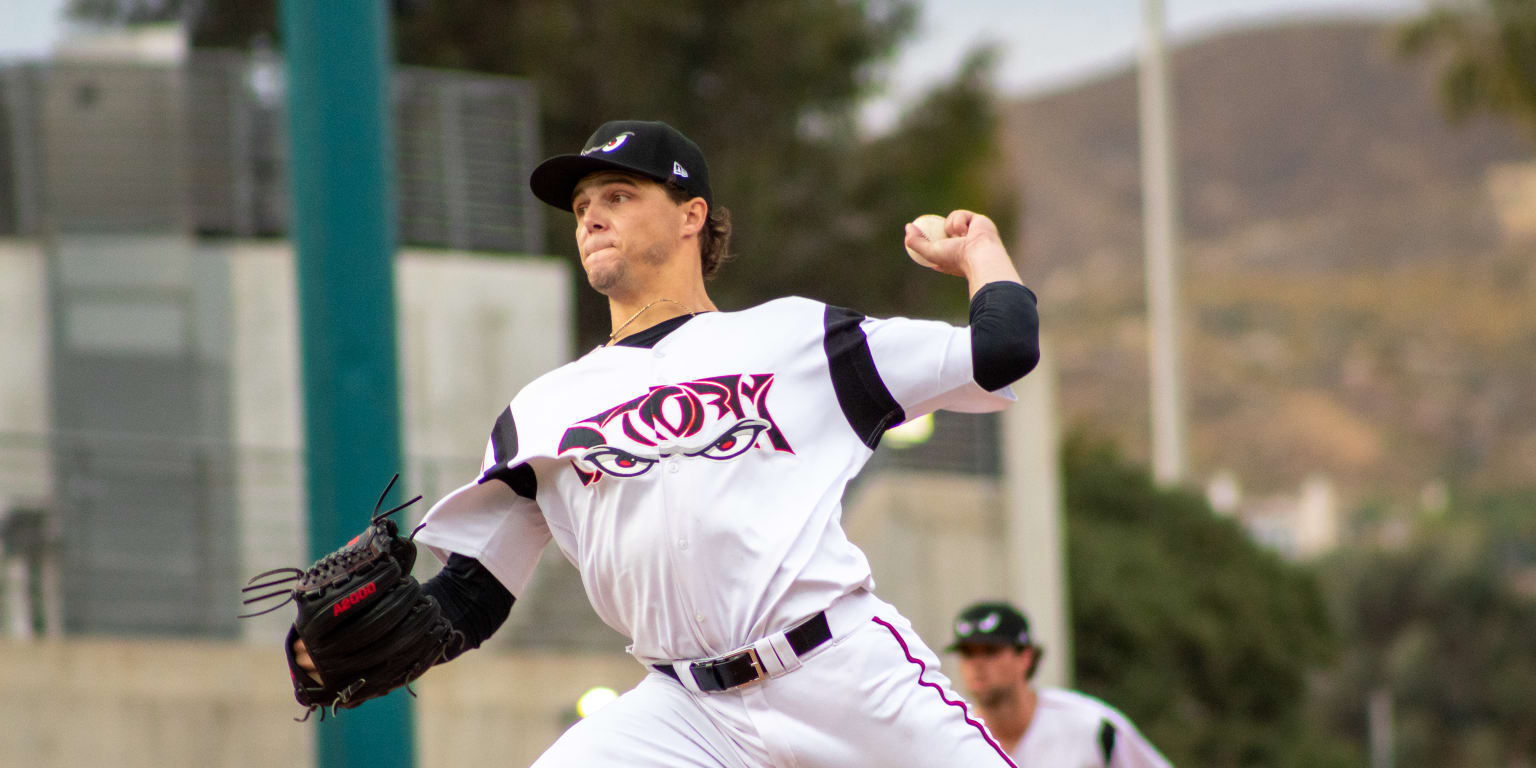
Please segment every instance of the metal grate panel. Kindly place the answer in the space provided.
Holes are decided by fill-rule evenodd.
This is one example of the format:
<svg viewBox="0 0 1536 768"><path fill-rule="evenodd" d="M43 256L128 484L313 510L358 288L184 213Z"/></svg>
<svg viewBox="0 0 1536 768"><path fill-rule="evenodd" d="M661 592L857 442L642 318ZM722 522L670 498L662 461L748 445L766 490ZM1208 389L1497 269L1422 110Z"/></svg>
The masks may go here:
<svg viewBox="0 0 1536 768"><path fill-rule="evenodd" d="M398 235L400 243L463 250L536 253L542 250L542 215L525 182L539 154L533 85L518 78L417 68L398 68L392 82L398 202ZM284 234L289 223L282 63L268 54L202 50L193 52L188 63L188 125L192 212L197 233L215 236L272 236Z"/></svg>

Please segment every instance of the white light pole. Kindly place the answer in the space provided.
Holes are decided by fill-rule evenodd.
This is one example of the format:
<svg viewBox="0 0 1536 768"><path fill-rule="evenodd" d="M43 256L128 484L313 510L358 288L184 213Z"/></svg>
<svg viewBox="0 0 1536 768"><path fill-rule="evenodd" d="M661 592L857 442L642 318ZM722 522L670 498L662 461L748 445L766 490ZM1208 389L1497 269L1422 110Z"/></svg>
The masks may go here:
<svg viewBox="0 0 1536 768"><path fill-rule="evenodd" d="M1139 75L1143 210L1146 269L1153 476L1160 485L1181 483L1187 476L1186 439L1179 315L1179 223L1176 168L1169 79L1163 33L1164 17L1162 0L1143 0L1143 29Z"/></svg>
<svg viewBox="0 0 1536 768"><path fill-rule="evenodd" d="M1371 768L1393 768L1394 764L1393 704L1391 690L1384 685L1372 690L1367 700L1368 718L1368 738Z"/></svg>

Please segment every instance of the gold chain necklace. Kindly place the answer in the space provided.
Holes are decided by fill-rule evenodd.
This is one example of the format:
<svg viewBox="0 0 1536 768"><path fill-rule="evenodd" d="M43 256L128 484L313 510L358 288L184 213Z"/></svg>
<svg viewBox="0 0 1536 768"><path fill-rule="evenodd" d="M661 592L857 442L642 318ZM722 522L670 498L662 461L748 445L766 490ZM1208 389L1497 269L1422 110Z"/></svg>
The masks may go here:
<svg viewBox="0 0 1536 768"><path fill-rule="evenodd" d="M657 304L663 302L667 302L675 304L684 309L691 317L697 314L694 310L680 302L666 298L660 298L645 305L622 324L610 335L603 346L608 346L612 345L619 333L646 311Z"/></svg>

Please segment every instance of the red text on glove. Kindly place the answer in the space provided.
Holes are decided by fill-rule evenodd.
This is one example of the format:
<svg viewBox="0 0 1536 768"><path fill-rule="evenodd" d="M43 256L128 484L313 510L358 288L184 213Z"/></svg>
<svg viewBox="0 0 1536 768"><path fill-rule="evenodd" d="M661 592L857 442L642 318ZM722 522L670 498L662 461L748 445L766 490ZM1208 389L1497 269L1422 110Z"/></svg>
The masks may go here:
<svg viewBox="0 0 1536 768"><path fill-rule="evenodd" d="M376 584L373 582L369 582L343 598L333 605L333 616L336 616L354 606L368 596L372 594L376 591Z"/></svg>

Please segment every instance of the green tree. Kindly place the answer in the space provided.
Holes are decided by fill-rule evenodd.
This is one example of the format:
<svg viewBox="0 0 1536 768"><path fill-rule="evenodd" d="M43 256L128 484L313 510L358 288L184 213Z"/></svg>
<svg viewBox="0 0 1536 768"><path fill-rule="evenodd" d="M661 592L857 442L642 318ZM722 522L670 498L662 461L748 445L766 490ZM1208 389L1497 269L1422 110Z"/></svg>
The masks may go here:
<svg viewBox="0 0 1536 768"><path fill-rule="evenodd" d="M1536 136L1536 0L1459 0L1455 2L1440 1L1401 28L1400 48L1409 55L1437 55L1441 58L1440 91L1450 117L1459 120L1484 109L1514 117Z"/></svg>
<svg viewBox="0 0 1536 768"><path fill-rule="evenodd" d="M1536 758L1536 601L1518 586L1536 575L1536 494L1507 493L1473 502L1440 518L1416 520L1417 532L1402 546L1339 552L1327 565L1323 573L1345 649L1328 675L1319 706L1335 732L1362 743L1366 737L1365 701L1373 691L1386 690L1393 700L1396 764L1450 767L1527 766Z"/></svg>
<svg viewBox="0 0 1536 768"><path fill-rule="evenodd" d="M125 26L180 21L186 24L191 45L204 48L235 48L242 49L269 44L279 37L278 0L242 0L236 3L225 0L70 0L67 9L72 17L92 23L113 26Z"/></svg>
<svg viewBox="0 0 1536 768"><path fill-rule="evenodd" d="M999 156L1000 121L992 77L1000 53L994 48L978 48L967 56L953 79L930 90L904 111L888 134L860 142L847 151L848 178L843 184L822 190L830 200L813 198L793 214L805 222L800 241L780 253L788 268L776 276L780 282L763 286L767 295L805 291L834 302L858 299L862 310L880 314L937 314L963 318L968 302L956 279L912 266L899 242L903 225L922 213L946 213L957 207L985 212L997 222L1005 237L1013 232L1018 196ZM847 268L829 271L826 264L842 262Z"/></svg>
<svg viewBox="0 0 1536 768"><path fill-rule="evenodd" d="M1111 447L1076 436L1063 450L1076 682L1080 688L1121 707L1175 764L1211 766L1314 766L1358 764L1359 752L1315 730L1308 716L1309 675L1328 661L1335 645L1326 607L1313 574L1255 545L1235 521L1214 515L1204 499L1187 491L1157 489L1145 469L1129 465Z"/></svg>

